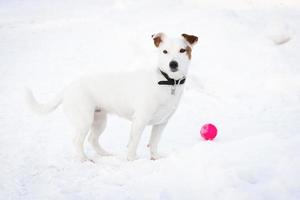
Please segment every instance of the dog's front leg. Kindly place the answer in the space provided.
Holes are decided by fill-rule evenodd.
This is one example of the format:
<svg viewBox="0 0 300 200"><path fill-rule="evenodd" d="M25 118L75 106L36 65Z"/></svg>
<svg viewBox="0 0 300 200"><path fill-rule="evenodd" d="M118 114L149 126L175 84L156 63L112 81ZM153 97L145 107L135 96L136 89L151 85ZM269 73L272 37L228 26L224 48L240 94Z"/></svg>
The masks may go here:
<svg viewBox="0 0 300 200"><path fill-rule="evenodd" d="M130 140L128 146L128 152L127 159L130 161L134 160L137 158L136 153L137 148L140 140L141 135L146 125L146 123L145 121L136 119L136 120L133 121L131 127Z"/></svg>
<svg viewBox="0 0 300 200"><path fill-rule="evenodd" d="M163 131L166 126L167 123L162 123L164 124L153 125L152 129L151 134L150 140L148 145L150 148L151 161L152 160L156 160L162 157L158 154L157 147L161 137L161 135Z"/></svg>

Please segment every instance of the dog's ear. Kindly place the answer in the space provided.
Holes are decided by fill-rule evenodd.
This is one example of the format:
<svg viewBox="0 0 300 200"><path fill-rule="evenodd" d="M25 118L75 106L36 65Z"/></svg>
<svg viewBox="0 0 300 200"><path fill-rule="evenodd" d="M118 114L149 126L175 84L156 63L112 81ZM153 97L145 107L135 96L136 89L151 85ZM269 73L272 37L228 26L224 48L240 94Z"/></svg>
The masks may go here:
<svg viewBox="0 0 300 200"><path fill-rule="evenodd" d="M183 32L182 37L192 46L196 44L198 40L198 37L193 35L189 35L184 33Z"/></svg>
<svg viewBox="0 0 300 200"><path fill-rule="evenodd" d="M160 43L163 42L164 38L165 38L165 34L161 32L160 33L154 34L152 36L154 43L156 47L159 47Z"/></svg>

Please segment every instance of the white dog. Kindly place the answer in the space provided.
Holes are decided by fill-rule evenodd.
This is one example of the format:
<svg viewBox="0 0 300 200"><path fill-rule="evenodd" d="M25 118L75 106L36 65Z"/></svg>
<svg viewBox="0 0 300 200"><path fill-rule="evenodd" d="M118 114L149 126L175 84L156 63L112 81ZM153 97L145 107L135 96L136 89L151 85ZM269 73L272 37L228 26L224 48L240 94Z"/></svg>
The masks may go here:
<svg viewBox="0 0 300 200"><path fill-rule="evenodd" d="M98 142L99 137L105 129L108 113L113 113L132 121L128 150L127 160L132 160L136 159L136 150L139 143L142 132L147 125L152 125L152 130L149 143L151 159L159 159L160 157L157 151L157 147L163 130L177 107L183 91L184 84L191 58L192 47L197 43L198 38L192 35L182 34L180 38L176 39L168 38L164 33L159 33L152 36L154 43L158 50L158 61L157 68L150 71L145 71L114 73L100 74L83 78L73 83L67 87L49 103L45 104L39 104L35 99L31 91L27 90L27 99L29 104L33 110L39 113L48 113L54 110L62 103L65 113L76 130L76 136L74 140L76 149L82 161L89 160L84 152L84 141L90 130L88 140L91 144L97 153L103 156L110 154L101 147Z"/></svg>

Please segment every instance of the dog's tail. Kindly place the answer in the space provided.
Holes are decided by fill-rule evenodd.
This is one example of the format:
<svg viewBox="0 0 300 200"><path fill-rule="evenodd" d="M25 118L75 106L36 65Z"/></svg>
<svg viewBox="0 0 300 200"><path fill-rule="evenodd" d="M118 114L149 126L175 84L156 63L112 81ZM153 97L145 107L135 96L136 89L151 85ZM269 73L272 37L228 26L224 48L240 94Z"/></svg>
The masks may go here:
<svg viewBox="0 0 300 200"><path fill-rule="evenodd" d="M32 110L36 113L39 114L47 114L53 111L62 103L63 99L62 91L60 94L59 94L53 99L49 102L44 104L39 103L35 98L32 91L28 88L25 88L26 98L27 103L31 109Z"/></svg>

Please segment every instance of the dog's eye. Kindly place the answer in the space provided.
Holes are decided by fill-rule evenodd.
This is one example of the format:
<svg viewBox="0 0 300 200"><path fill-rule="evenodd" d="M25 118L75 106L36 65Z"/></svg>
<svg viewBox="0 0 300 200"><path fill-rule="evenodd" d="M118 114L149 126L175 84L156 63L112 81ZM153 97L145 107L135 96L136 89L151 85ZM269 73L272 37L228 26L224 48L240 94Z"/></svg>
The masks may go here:
<svg viewBox="0 0 300 200"><path fill-rule="evenodd" d="M163 50L163 53L166 54L169 52L167 50Z"/></svg>
<svg viewBox="0 0 300 200"><path fill-rule="evenodd" d="M180 53L184 53L186 50L182 48L181 50L180 48Z"/></svg>

